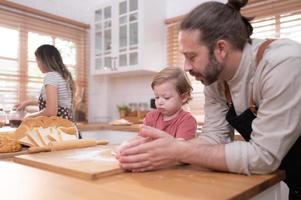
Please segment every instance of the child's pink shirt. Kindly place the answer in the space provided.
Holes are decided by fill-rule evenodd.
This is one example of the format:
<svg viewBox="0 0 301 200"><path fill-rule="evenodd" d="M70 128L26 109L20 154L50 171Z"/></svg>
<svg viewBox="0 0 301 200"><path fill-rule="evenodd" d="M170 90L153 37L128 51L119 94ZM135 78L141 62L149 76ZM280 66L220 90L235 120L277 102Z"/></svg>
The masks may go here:
<svg viewBox="0 0 301 200"><path fill-rule="evenodd" d="M188 112L181 110L176 117L172 119L167 121L163 121L163 115L157 110L155 110L148 113L147 114L144 120L144 124L164 131L177 138L182 138L186 140L187 140L191 139L195 137L197 127L197 123L194 117Z"/></svg>

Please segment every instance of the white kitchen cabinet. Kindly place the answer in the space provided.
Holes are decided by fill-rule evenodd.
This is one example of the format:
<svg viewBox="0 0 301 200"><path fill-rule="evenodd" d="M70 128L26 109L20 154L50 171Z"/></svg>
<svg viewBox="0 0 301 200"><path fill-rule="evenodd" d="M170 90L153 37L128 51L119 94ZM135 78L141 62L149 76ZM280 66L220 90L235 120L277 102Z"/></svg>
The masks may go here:
<svg viewBox="0 0 301 200"><path fill-rule="evenodd" d="M166 59L166 38L164 21L165 19L166 7L164 1L156 0L112 0L110 3L103 6L95 11L95 56L95 63L92 74L97 75L116 75L121 76L154 73L165 67Z"/></svg>
<svg viewBox="0 0 301 200"><path fill-rule="evenodd" d="M95 71L104 70L112 67L112 62L111 62L113 54L112 49L112 20L113 22L112 13L112 5L108 4L110 5L105 5L103 8L99 9L95 12Z"/></svg>

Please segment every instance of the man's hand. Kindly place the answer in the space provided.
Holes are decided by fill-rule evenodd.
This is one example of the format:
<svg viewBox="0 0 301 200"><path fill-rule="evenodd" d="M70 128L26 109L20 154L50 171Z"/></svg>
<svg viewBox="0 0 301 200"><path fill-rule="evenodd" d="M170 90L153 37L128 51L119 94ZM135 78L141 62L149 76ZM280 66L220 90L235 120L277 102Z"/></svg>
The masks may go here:
<svg viewBox="0 0 301 200"><path fill-rule="evenodd" d="M123 151L128 148L139 145L140 144L146 143L147 142L151 140L148 138L146 138L139 136L136 137L130 140L125 141L117 147L114 151L114 153L117 159L119 158L121 150L122 151Z"/></svg>
<svg viewBox="0 0 301 200"><path fill-rule="evenodd" d="M142 126L140 133L142 138L128 142L119 148L117 158L119 161L122 168L135 172L147 171L152 170L173 166L179 164L177 157L178 154L181 150L181 142L177 140L173 137L167 133L157 129L150 127L146 126Z"/></svg>

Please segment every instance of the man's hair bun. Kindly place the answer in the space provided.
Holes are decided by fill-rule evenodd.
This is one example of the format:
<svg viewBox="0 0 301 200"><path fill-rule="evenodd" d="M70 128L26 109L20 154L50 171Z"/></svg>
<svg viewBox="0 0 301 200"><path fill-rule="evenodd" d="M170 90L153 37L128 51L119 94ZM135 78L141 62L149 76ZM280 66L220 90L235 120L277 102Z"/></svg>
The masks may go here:
<svg viewBox="0 0 301 200"><path fill-rule="evenodd" d="M240 11L241 8L245 6L248 2L248 0L228 0L227 4L225 4L232 8L238 11Z"/></svg>

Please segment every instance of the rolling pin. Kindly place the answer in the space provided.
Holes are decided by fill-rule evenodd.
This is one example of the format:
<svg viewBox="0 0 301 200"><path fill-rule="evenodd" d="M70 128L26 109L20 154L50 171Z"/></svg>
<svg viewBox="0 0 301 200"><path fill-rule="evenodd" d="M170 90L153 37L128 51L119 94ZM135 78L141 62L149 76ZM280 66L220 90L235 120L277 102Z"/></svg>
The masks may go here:
<svg viewBox="0 0 301 200"><path fill-rule="evenodd" d="M95 146L98 145L104 145L108 144L108 141L106 140L85 139L79 139L77 140L69 140L57 142L49 142L47 146L43 147L31 147L28 149L29 153L34 153L51 151L55 151L80 148Z"/></svg>

